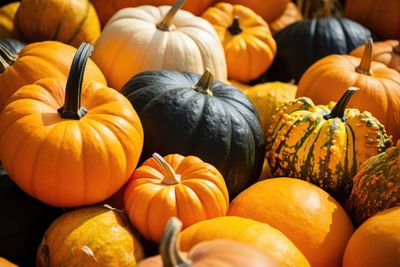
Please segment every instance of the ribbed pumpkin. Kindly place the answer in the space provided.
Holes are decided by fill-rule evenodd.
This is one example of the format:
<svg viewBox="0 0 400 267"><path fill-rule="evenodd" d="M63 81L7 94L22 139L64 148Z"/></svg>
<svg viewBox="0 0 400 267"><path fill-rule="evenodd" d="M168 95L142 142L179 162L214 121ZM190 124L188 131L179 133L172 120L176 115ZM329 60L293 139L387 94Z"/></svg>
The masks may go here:
<svg viewBox="0 0 400 267"><path fill-rule="evenodd" d="M100 24L95 10L89 0L76 0L72 1L56 0L22 0L14 19L14 27L20 37L28 43L50 40L56 40L77 47L83 42L94 44L100 33Z"/></svg>
<svg viewBox="0 0 400 267"><path fill-rule="evenodd" d="M374 0L347 0L345 7L345 16L358 22L364 25L370 29L384 39L400 39L400 1L396 0L382 0L378 1Z"/></svg>
<svg viewBox="0 0 400 267"><path fill-rule="evenodd" d="M163 155L175 153L196 156L217 168L225 178L230 197L233 197L257 180L262 168L264 151L264 141L262 129L256 112L253 106L244 94L234 87L218 81L213 81L212 73L207 69L202 76L188 72L166 71L154 71L144 72L134 77L127 83L122 92L130 101L138 113L144 128L145 141L141 160L149 158L155 151Z"/></svg>
<svg viewBox="0 0 400 267"><path fill-rule="evenodd" d="M361 224L362 222L380 211L396 206L400 206L400 142L398 142L397 147L391 147L384 152L371 158L360 167L360 170L354 178L354 186L348 201L350 211L356 223Z"/></svg>
<svg viewBox="0 0 400 267"><path fill-rule="evenodd" d="M272 34L276 35L275 34L285 28L291 24L296 22L302 19L303 17L296 4L292 2L289 2L281 16L276 19L270 23L269 24Z"/></svg>
<svg viewBox="0 0 400 267"><path fill-rule="evenodd" d="M347 54L357 47L363 44L367 38L372 35L368 29L357 23L345 18L325 17L321 18L305 19L294 23L277 33L274 37L278 46L278 50L273 64L268 71L269 80L287 82L294 79L297 83L309 67L317 61L331 54Z"/></svg>
<svg viewBox="0 0 400 267"><path fill-rule="evenodd" d="M396 69L400 73L400 41L392 40L386 40L388 41L377 42L374 44L373 49L372 60L375 61L380 62L391 68ZM365 45L364 45L357 48L349 54L356 57L362 58L365 50Z"/></svg>
<svg viewBox="0 0 400 267"><path fill-rule="evenodd" d="M137 262L144 258L142 247L137 237L130 227L125 214L108 206L96 206L87 208L79 209L69 212L56 219L47 230L37 251L37 267L75 266L96 267L100 266L121 267L136 266Z"/></svg>
<svg viewBox="0 0 400 267"><path fill-rule="evenodd" d="M104 29L96 44L93 59L103 72L112 88L119 90L135 75L146 70L155 70L162 69L194 72L200 74L208 67L212 70L218 80L227 81L227 67L222 45L213 27L207 21L188 12L179 9L185 1L179 0L173 7L163 6L158 8L153 6L145 6L123 9L116 13Z"/></svg>
<svg viewBox="0 0 400 267"><path fill-rule="evenodd" d="M238 216L255 220L269 225L279 230L289 238L304 255L313 267L335 267L340 266L346 245L354 230L351 220L348 216L343 208L327 193L318 187L302 180L290 178L275 178L258 182L247 189L240 194L230 203L228 214L230 216Z"/></svg>
<svg viewBox="0 0 400 267"><path fill-rule="evenodd" d="M35 266L36 250L45 231L52 221L62 214L62 210L48 206L41 202L31 197L24 192L15 184L4 170L0 164L0 212L1 216L0 223L0 255L22 267L27 266ZM1 260L0 261L0 266L3 267Z"/></svg>
<svg viewBox="0 0 400 267"><path fill-rule="evenodd" d="M242 5L250 8L264 19L265 21L270 22L274 21L276 19L280 16L281 16L290 0L218 0L218 2L227 2L233 4Z"/></svg>
<svg viewBox="0 0 400 267"><path fill-rule="evenodd" d="M349 195L353 184L352 178L359 169L361 164L369 158L386 150L392 143L386 134L384 126L368 112L361 112L355 109L345 109L347 104L356 88L350 88L336 104L332 102L327 106L320 105L316 106L311 99L305 97L297 99L281 106L273 116L273 122L268 133L267 146L267 155L272 171L275 176L299 178L313 183L319 186L341 201Z"/></svg>
<svg viewBox="0 0 400 267"><path fill-rule="evenodd" d="M0 70L6 67L7 67L9 57L14 58L18 57L18 53L25 47L25 44L18 40L14 39L0 39ZM3 69L2 72L4 71Z"/></svg>
<svg viewBox="0 0 400 267"><path fill-rule="evenodd" d="M67 207L93 204L104 200L113 194L127 181L135 168L141 152L143 143L143 131L139 118L127 99L116 91L100 83L94 81L82 87L82 78L87 60L92 48L90 44L83 44L78 50L73 61L68 81L50 78L40 80L34 84L22 87L9 99L8 104L0 115L0 159L14 181L27 193L50 205Z"/></svg>
<svg viewBox="0 0 400 267"><path fill-rule="evenodd" d="M258 84L254 86L250 86L233 81L230 81L233 85L241 90L250 100L258 113L261 124L263 128L264 134L266 135L271 123L272 116L277 108L283 104L290 101L295 99L296 92L297 86L289 83L273 82Z"/></svg>
<svg viewBox="0 0 400 267"><path fill-rule="evenodd" d="M175 216L181 220L184 228L203 220L226 215L229 202L229 198L224 179L217 169L211 165L194 156L185 157L178 154L169 155L164 158L155 152L153 157L144 162L142 166L135 170L126 188L124 196L125 209L134 227L147 239L157 242L161 241L165 227L170 217Z"/></svg>
<svg viewBox="0 0 400 267"><path fill-rule="evenodd" d="M214 6L206 10L202 16L213 25L223 45L225 53L228 70L228 77L242 82L248 82L258 77L268 69L274 59L277 49L275 41L266 22L252 10L242 5L233 5L226 3L219 3Z"/></svg>
<svg viewBox="0 0 400 267"><path fill-rule="evenodd" d="M176 3L176 0L90 0L94 6L96 10L100 20L102 26L104 26L109 20L118 10L129 7L134 7L144 5L151 5L155 6L168 5L172 5ZM208 7L212 5L213 0L187 0L183 6L182 9L189 11L195 15L200 16Z"/></svg>
<svg viewBox="0 0 400 267"><path fill-rule="evenodd" d="M0 9L0 39L5 38L15 38L14 25L14 18L15 14L17 11L20 4L20 2L14 2L3 6Z"/></svg>
<svg viewBox="0 0 400 267"><path fill-rule="evenodd" d="M400 245L400 207L395 207L379 213L370 218L361 225L355 232L349 241L346 249L343 261L343 267L380 267L399 266L400 262L400 253L399 249Z"/></svg>
<svg viewBox="0 0 400 267"><path fill-rule="evenodd" d="M18 267L18 266L12 263L6 259L5 259L1 257L0 258L0 266L3 267Z"/></svg>
<svg viewBox="0 0 400 267"><path fill-rule="evenodd" d="M168 222L160 246L160 255L146 259L139 264L138 267L188 267L192 266L203 267L215 266L215 265L228 267L241 267L245 266L258 267L276 267L280 266L272 257L249 245L241 242L230 240L225 240L221 239L203 242L197 245L187 253L183 253L179 251L177 240L182 226L182 222L174 216Z"/></svg>
<svg viewBox="0 0 400 267"><path fill-rule="evenodd" d="M372 40L369 39L362 59L347 55L332 55L324 58L312 65L303 76L299 83L296 95L299 97L304 96L311 98L317 104L324 104L337 99L341 96L348 87L353 86L360 88L360 91L352 99L349 104L349 107L370 111L386 128L388 134L393 135L393 141L400 138L400 104L400 73L388 67L381 63L371 61L372 55Z"/></svg>
<svg viewBox="0 0 400 267"><path fill-rule="evenodd" d="M180 235L180 248L184 251L188 251L201 242L217 239L224 239L233 240L245 243L262 250L267 254L271 256L282 266L287 267L291 266L296 267L306 267L310 265L305 257L298 249L283 233L267 224L261 223L251 219L233 216L225 216L199 222L182 231Z"/></svg>
<svg viewBox="0 0 400 267"><path fill-rule="evenodd" d="M27 45L22 51L17 54L4 46L0 46L0 82L1 86L0 91L0 111L4 109L6 103L10 96L22 86L32 84L41 79L46 78L52 78L67 79L73 57L76 51L74 47L55 41L46 41ZM106 85L106 81L101 71L94 63L91 59L88 60L83 82L84 85L93 80L97 81Z"/></svg>

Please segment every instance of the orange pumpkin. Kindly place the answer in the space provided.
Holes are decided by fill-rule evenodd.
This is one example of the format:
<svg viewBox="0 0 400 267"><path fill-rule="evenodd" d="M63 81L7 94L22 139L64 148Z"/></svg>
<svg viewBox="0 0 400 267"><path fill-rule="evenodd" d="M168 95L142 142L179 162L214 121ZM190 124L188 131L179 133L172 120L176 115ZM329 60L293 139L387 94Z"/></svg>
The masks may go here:
<svg viewBox="0 0 400 267"><path fill-rule="evenodd" d="M184 229L185 228L199 221L220 216L225 216L229 202L228 192L223 177L216 168L196 157L192 156L185 157L178 154L169 155L164 158L155 152L152 158L145 161L142 166L135 170L126 189L124 199L125 207L131 222L140 233L149 240L159 242L162 237L164 229L170 217L175 216L182 220Z"/></svg>
<svg viewBox="0 0 400 267"><path fill-rule="evenodd" d="M20 4L20 2L13 2L1 7L0 10L0 39L7 38L11 38L15 37L14 28L14 18Z"/></svg>
<svg viewBox="0 0 400 267"><path fill-rule="evenodd" d="M345 7L345 16L362 24L369 28L373 32L377 34L384 39L400 39L400 1L396 0L347 0Z"/></svg>
<svg viewBox="0 0 400 267"><path fill-rule="evenodd" d="M372 60L382 63L391 68L396 69L400 73L400 41L392 40L388 40L386 41L378 42L374 44L373 51ZM365 45L364 45L357 48L350 53L350 55L361 58L363 55L365 49Z"/></svg>
<svg viewBox="0 0 400 267"><path fill-rule="evenodd" d="M104 26L109 20L118 10L129 7L134 7L142 5L151 5L155 6L168 5L173 5L177 0L90 0L96 10L100 20L101 25ZM183 5L183 9L191 12L195 15L200 16L205 9L211 6L214 0L187 0L185 4Z"/></svg>
<svg viewBox="0 0 400 267"><path fill-rule="evenodd" d="M93 44L95 43L100 33L100 24L95 10L89 0L76 0L72 1L56 0L22 0L14 19L14 26L19 36L28 43L49 40L56 40L77 47L83 42L87 42Z"/></svg>
<svg viewBox="0 0 400 267"><path fill-rule="evenodd" d="M293 2L289 2L286 7L286 8L281 16L276 19L269 24L271 31L274 35L278 32L291 24L300 20L303 18L301 13L298 8Z"/></svg>
<svg viewBox="0 0 400 267"><path fill-rule="evenodd" d="M228 215L244 217L266 223L279 230L291 240L307 258L312 267L321 267L340 266L343 255L346 245L354 230L350 219L342 207L327 193L318 187L312 184L299 179L287 178L275 178L261 181L253 185L244 191L235 198L230 205Z"/></svg>
<svg viewBox="0 0 400 267"><path fill-rule="evenodd" d="M168 222L160 246L160 255L146 259L139 263L138 267L188 267L192 266L203 267L215 266L218 262L218 266L235 267L251 266L252 267L279 267L278 263L270 256L264 253L260 250L241 242L230 240L219 239L201 243L197 245L187 253L181 253L178 247L177 240L182 224L180 220L173 216Z"/></svg>
<svg viewBox="0 0 400 267"><path fill-rule="evenodd" d="M349 87L357 87L361 90L349 101L348 107L356 108L362 111L368 111L384 125L388 134L393 135L394 140L400 138L400 104L400 73L378 62L372 62L372 39L368 39L362 59L347 55L330 55L314 63L303 75L299 83L296 95L298 97L305 96L311 98L315 104L321 104L325 105L340 98Z"/></svg>
<svg viewBox="0 0 400 267"><path fill-rule="evenodd" d="M4 61L0 60L0 111L4 109L6 103L10 96L20 88L25 85L32 84L41 79L46 78L53 78L66 79L68 75L73 58L77 48L55 41L44 41L46 42L33 43L28 45L16 55L11 55L9 51L6 47L0 45L0 58L5 60L7 63L5 66ZM106 85L106 79L100 70L90 58L87 65L83 82L85 84L91 80L97 81Z"/></svg>
<svg viewBox="0 0 400 267"><path fill-rule="evenodd" d="M104 200L113 194L129 179L139 159L143 144L143 131L139 118L128 100L118 92L95 81L88 83L82 88L82 78L86 62L92 49L91 45L83 44L77 52L73 61L68 81L50 78L40 80L34 84L22 87L10 98L7 105L0 116L0 159L12 179L27 193L50 205L68 207L93 204Z"/></svg>
<svg viewBox="0 0 400 267"><path fill-rule="evenodd" d="M268 24L252 10L242 5L233 5L226 3L220 3L206 10L202 17L211 23L215 29L223 45L228 69L228 78L244 82L248 82L258 77L266 71L271 65L276 53L277 48L276 43L270 31Z"/></svg>

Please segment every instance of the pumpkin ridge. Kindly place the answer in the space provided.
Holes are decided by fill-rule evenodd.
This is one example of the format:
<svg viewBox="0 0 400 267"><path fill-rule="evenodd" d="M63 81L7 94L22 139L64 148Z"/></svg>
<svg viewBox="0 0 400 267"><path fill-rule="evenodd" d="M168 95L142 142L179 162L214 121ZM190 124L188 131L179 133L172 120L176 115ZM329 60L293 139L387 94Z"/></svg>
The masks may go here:
<svg viewBox="0 0 400 267"><path fill-rule="evenodd" d="M354 45L351 45L350 40L351 42L351 37L348 33L347 31L343 31L343 33L345 37L346 50L348 51L352 51L348 48L354 47ZM349 28L347 27L349 26L344 24L346 24L345 21L338 19L336 19L343 29Z"/></svg>
<svg viewBox="0 0 400 267"><path fill-rule="evenodd" d="M86 5L85 14L83 18L78 25L77 29L75 31L70 38L65 42L70 45L77 36L81 30L88 17L90 9L90 1L86 1Z"/></svg>
<svg viewBox="0 0 400 267"><path fill-rule="evenodd" d="M58 22L57 25L56 30L53 36L53 37L48 38L51 40L57 40L60 29L62 25L62 20Z"/></svg>

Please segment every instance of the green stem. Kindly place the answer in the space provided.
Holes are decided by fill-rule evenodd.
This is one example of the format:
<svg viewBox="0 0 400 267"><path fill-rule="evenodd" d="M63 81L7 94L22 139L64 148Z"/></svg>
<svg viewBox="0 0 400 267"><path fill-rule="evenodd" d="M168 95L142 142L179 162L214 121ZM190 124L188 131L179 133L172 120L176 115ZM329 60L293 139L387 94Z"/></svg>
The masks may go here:
<svg viewBox="0 0 400 267"><path fill-rule="evenodd" d="M243 31L240 26L239 16L234 16L232 24L226 29L233 35L237 35L241 33Z"/></svg>
<svg viewBox="0 0 400 267"><path fill-rule="evenodd" d="M366 41L366 42L362 58L361 59L360 65L355 69L358 73L367 75L371 75L370 69L372 60L373 46L373 42L372 38L368 38Z"/></svg>
<svg viewBox="0 0 400 267"><path fill-rule="evenodd" d="M178 11L185 4L186 0L177 0L177 1L171 8L161 21L157 24L157 28L160 30L165 31L171 31L175 29L176 28L172 25L172 21Z"/></svg>
<svg viewBox="0 0 400 267"><path fill-rule="evenodd" d="M82 43L78 49L74 57L72 62L70 71L67 82L65 95L65 99L64 106L58 110L61 118L65 118L78 120L84 116L88 111L83 107L81 107L81 95L83 78L86 64L93 50L93 46L87 43Z"/></svg>
<svg viewBox="0 0 400 267"><path fill-rule="evenodd" d="M171 217L168 222L160 245L160 252L162 259L164 267L188 267L192 265L192 261L182 258L179 252L177 240L179 234L182 226L182 222L175 217Z"/></svg>
<svg viewBox="0 0 400 267"><path fill-rule="evenodd" d="M8 48L4 45L0 43L0 73L3 73L5 70L16 62L18 58L18 55L15 54Z"/></svg>
<svg viewBox="0 0 400 267"><path fill-rule="evenodd" d="M154 153L152 156L156 161L160 167L161 167L163 172L162 173L164 177L163 181L161 182L164 184L170 185L179 184L180 182L180 178L181 176L176 174L170 164L168 164L162 156L157 153Z"/></svg>
<svg viewBox="0 0 400 267"><path fill-rule="evenodd" d="M359 88L354 87L350 87L340 99L336 104L331 113L324 116L325 121L326 120L334 118L339 118L344 122L346 121L346 117L344 115L346 107L352 96L355 92L359 90Z"/></svg>
<svg viewBox="0 0 400 267"><path fill-rule="evenodd" d="M212 83L214 79L214 75L209 68L206 68L205 72L203 74L196 85L192 88L195 90L202 93L210 95L213 95L211 88Z"/></svg>

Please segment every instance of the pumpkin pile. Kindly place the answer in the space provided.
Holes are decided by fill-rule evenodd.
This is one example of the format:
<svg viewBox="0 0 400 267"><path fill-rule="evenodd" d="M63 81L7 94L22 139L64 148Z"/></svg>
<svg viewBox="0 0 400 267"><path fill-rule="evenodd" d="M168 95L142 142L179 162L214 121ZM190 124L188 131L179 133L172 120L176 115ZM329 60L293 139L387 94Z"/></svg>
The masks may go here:
<svg viewBox="0 0 400 267"><path fill-rule="evenodd" d="M76 0L14 0L0 3L0 204L0 266L28 266L47 267L70 266L106 267L151 266L182 267L198 266L305 267L377 267L400 266L400 19L399 0L365 1L353 0Z"/></svg>

